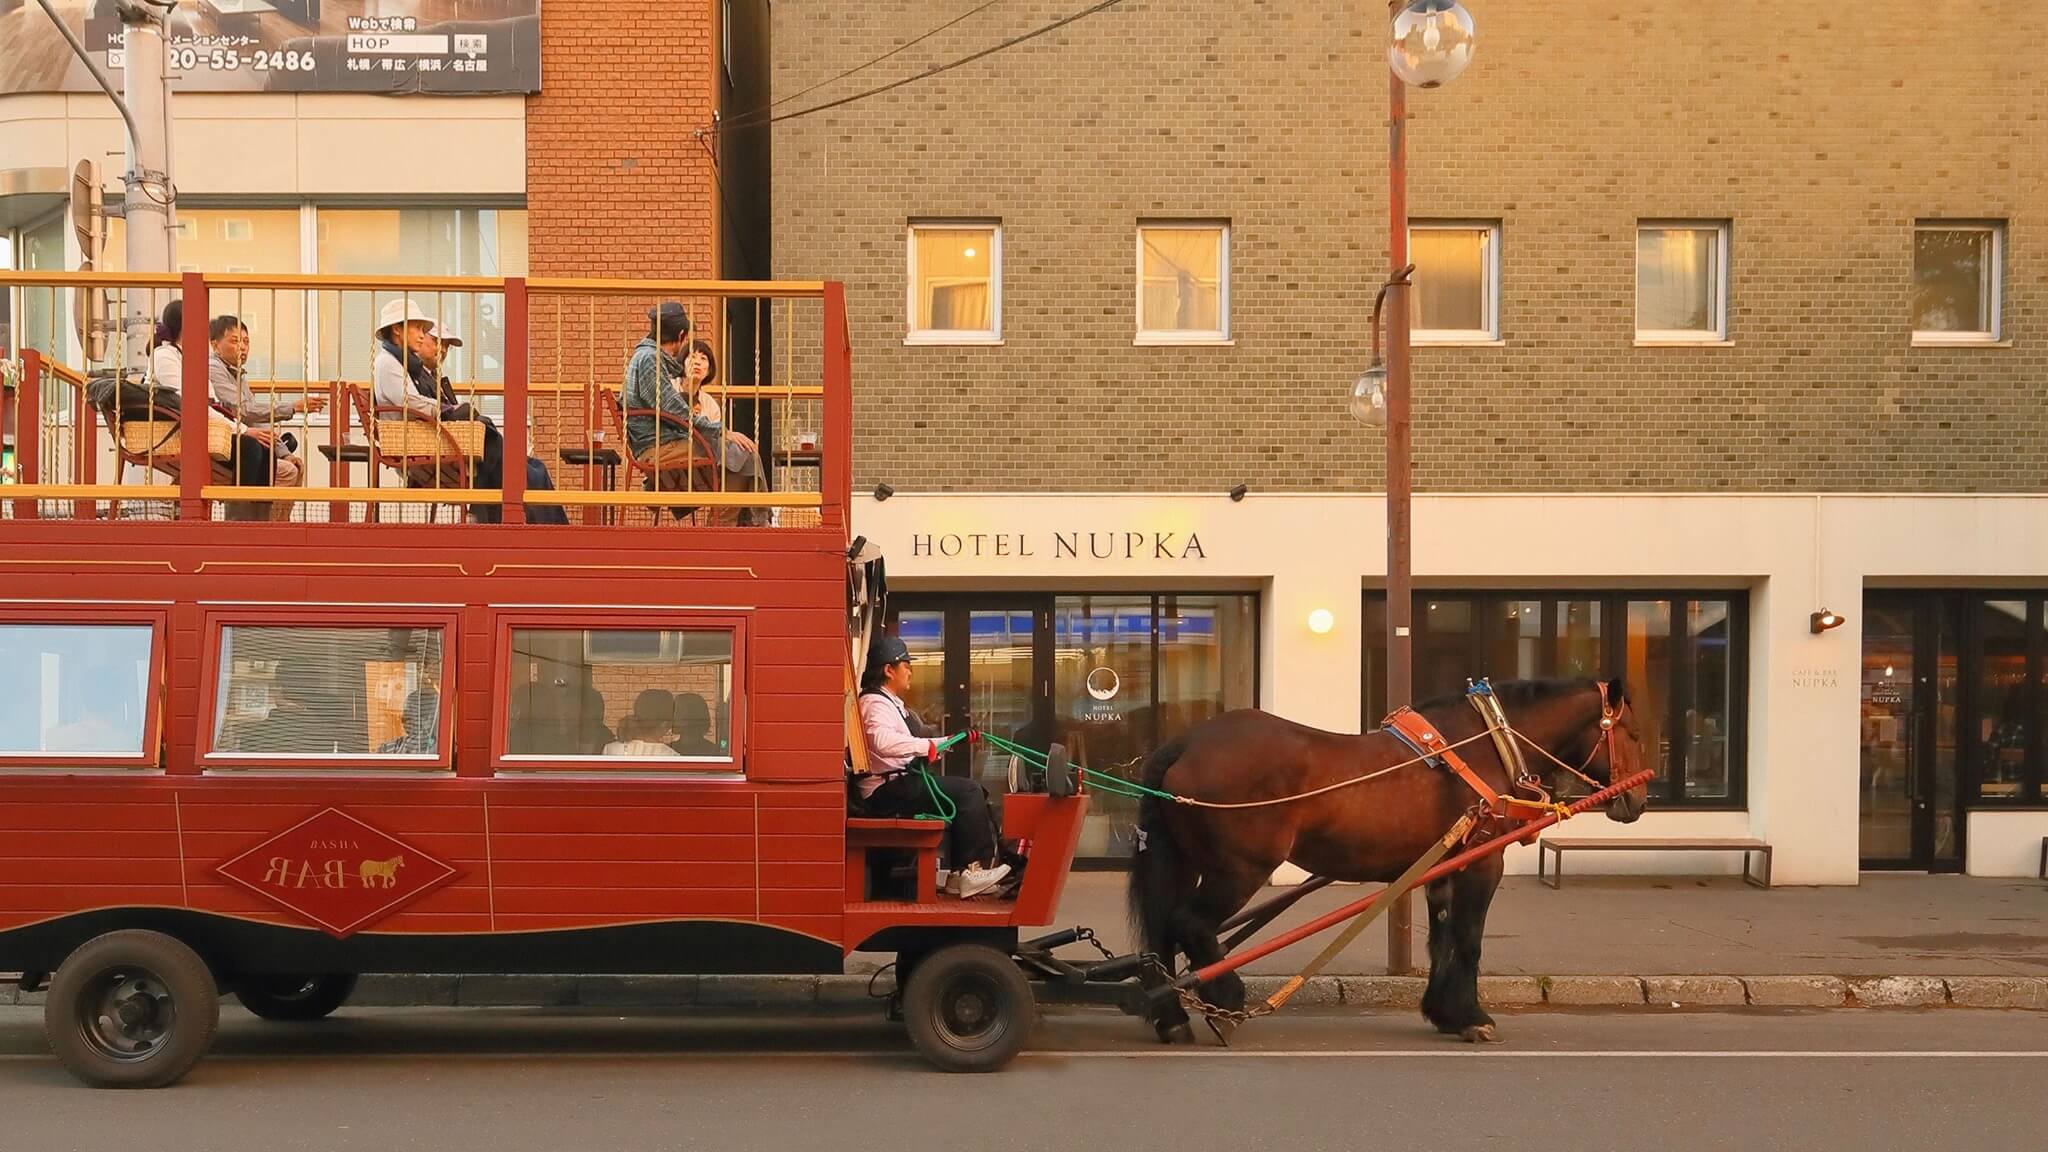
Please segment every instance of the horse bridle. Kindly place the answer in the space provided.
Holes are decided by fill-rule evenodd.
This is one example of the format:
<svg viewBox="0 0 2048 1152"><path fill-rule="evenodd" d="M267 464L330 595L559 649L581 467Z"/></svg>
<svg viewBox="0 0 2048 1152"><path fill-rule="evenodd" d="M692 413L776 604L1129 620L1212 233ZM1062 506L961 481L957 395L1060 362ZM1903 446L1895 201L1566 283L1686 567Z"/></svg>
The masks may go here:
<svg viewBox="0 0 2048 1152"><path fill-rule="evenodd" d="M1608 682L1595 680L1596 688L1600 697L1601 716L1598 723L1601 733L1579 766L1575 768L1560 759L1510 725L1506 730L1563 770L1577 777L1597 792L1604 786L1589 776L1585 770L1604 749L1607 753L1610 779L1614 774L1616 761L1614 746L1620 715L1620 707L1610 698Z"/></svg>

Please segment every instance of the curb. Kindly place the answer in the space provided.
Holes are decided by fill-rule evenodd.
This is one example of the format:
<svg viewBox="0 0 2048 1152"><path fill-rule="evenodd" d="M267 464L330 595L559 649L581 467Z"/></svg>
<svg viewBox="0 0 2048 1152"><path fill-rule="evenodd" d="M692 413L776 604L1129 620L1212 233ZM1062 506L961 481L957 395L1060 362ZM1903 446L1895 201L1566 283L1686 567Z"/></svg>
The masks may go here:
<svg viewBox="0 0 2048 1152"><path fill-rule="evenodd" d="M1495 1008L1810 1008L1885 1009L1954 1007L2048 1011L2048 976L1936 976L1720 975L1602 976L1481 976L1480 1001ZM817 976L672 976L364 975L349 1003L357 1007L786 1008L839 1008L870 1003L870 973ZM1417 1009L1427 981L1421 976L1344 975L1311 977L1289 1003L1296 1006ZM21 993L10 976L0 986L0 1005L41 1006L44 993ZM1256 974L1245 979L1248 997L1257 1000L1273 994L1288 978ZM892 986L885 978L876 988L885 993Z"/></svg>

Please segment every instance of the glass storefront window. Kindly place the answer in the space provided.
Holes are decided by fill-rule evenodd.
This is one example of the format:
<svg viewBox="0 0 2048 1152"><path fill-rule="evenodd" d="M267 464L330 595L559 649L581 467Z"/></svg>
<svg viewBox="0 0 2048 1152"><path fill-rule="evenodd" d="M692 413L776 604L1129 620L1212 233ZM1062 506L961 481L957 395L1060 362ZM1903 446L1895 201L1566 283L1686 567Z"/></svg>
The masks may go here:
<svg viewBox="0 0 2048 1152"><path fill-rule="evenodd" d="M425 207L355 209L321 207L317 213L316 271L323 275L524 276L527 268L527 214L525 209ZM442 368L451 381L502 382L504 365L504 302L500 294L438 293L417 302L425 312L450 325L465 342ZM319 362L322 376L365 380L375 354L372 327L377 311L395 295L364 292L321 293L319 298Z"/></svg>
<svg viewBox="0 0 2048 1152"><path fill-rule="evenodd" d="M179 270L219 274L297 274L303 271L300 210L296 208L179 207L176 256ZM249 328L250 348L247 369L251 381L306 379L306 292L295 290L215 288L208 301L210 316L235 315ZM117 271L125 268L125 220L110 219L107 248L100 267ZM155 305L159 314L167 298Z"/></svg>
<svg viewBox="0 0 2048 1152"><path fill-rule="evenodd" d="M1973 684L1975 773L1980 797L1986 800L2010 800L2020 796L2026 779L2029 738L2027 655L2028 603L2023 600L1980 600L1975 606L1977 639L1976 668Z"/></svg>
<svg viewBox="0 0 2048 1152"><path fill-rule="evenodd" d="M1463 691L1468 680L1484 676L1497 681L1545 677L1624 678L1646 756L1661 772L1650 787L1659 803L1722 806L1742 803L1741 710L1744 702L1743 599L1733 595L1657 598L1621 594L1587 595L1425 592L1417 595L1414 610L1414 698L1419 701ZM1375 725L1385 712L1385 607L1382 593L1367 593L1364 653L1366 723Z"/></svg>

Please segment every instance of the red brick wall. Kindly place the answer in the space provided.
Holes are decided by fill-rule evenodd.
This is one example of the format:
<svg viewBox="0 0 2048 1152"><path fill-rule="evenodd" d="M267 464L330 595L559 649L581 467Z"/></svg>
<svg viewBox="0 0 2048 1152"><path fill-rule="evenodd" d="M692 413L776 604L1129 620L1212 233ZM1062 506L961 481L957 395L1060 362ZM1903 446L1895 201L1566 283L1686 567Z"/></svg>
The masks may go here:
<svg viewBox="0 0 2048 1152"><path fill-rule="evenodd" d="M541 6L543 67L542 91L528 100L526 120L531 274L538 276L709 278L716 272L716 187L709 156L693 132L710 126L716 105L716 0L679 4L642 0L551 0Z"/></svg>
<svg viewBox="0 0 2048 1152"><path fill-rule="evenodd" d="M530 267L533 276L682 279L717 276L717 187L710 156L694 131L710 127L717 104L717 0L697 0L679 5L651 0L551 0L542 6L543 90L528 100L526 124ZM593 311L585 298L535 298L532 316L532 380L618 385L626 352L644 331L647 301L599 297ZM560 461L559 449L584 441L580 396L556 398L537 391L532 400L532 454L549 464L562 488L584 488L582 470Z"/></svg>

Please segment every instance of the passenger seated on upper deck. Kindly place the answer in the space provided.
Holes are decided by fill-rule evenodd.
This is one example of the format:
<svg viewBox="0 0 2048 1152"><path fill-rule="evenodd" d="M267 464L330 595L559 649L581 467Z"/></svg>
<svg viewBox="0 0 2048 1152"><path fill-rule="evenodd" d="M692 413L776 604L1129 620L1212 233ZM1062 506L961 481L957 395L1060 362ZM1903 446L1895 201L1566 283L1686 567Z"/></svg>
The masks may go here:
<svg viewBox="0 0 2048 1152"><path fill-rule="evenodd" d="M210 405L206 411L209 424L227 426L232 432L230 465L237 486L271 486L298 486L304 479L298 461L276 446L276 433L268 429L253 429ZM182 412L182 366L184 329L181 300L173 300L166 306L154 333L149 370L153 385L146 406L172 417ZM266 509L260 502L233 501L223 504L225 520L288 520L293 509L290 501L274 501ZM126 411L127 401L123 395L119 420L142 419L148 413Z"/></svg>
<svg viewBox="0 0 2048 1152"><path fill-rule="evenodd" d="M407 418L428 421L481 423L484 427L483 449L473 479L478 488L497 489L503 485L503 439L494 422L460 399L440 370L448 350L462 345L461 339L438 325L407 298L389 301L381 312L375 333L378 349L373 368L374 399L378 408L403 409ZM530 491L554 491L552 478L543 462L529 456L526 461L527 487ZM567 512L558 505L529 505L525 512L531 523L568 524ZM492 505L476 505L471 512L479 523L497 523L502 521L502 508Z"/></svg>
<svg viewBox="0 0 2048 1152"><path fill-rule="evenodd" d="M858 780L859 792L870 810L884 817L913 818L929 812L933 802L924 775L917 769L938 764L937 741L912 735L907 722L908 710L901 697L911 684L912 665L907 647L899 637L884 634L875 640L859 702L870 767ZM1009 865L998 863L999 831L986 789L973 780L934 773L930 778L957 810L945 833L944 854L952 873L947 888L966 899L994 889L1010 871Z"/></svg>
<svg viewBox="0 0 2048 1152"><path fill-rule="evenodd" d="M716 362L709 345L700 340L685 350L690 332L689 316L680 303L669 301L648 312L649 332L635 347L627 362L621 396L628 449L636 459L656 470L652 479L661 491L688 491L692 486L690 468L711 463L693 441L691 428L701 433L718 460L724 491L747 492L765 488L758 448L750 438L725 428L717 402L702 389L716 378ZM715 509L712 523L765 524L767 518L754 509ZM681 508L673 510L679 520L686 512Z"/></svg>

